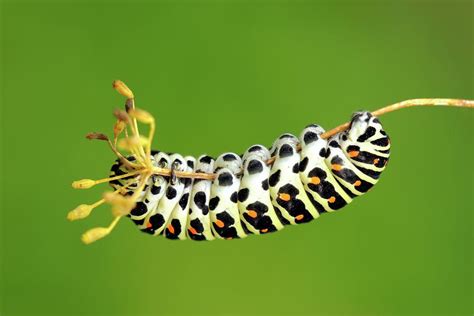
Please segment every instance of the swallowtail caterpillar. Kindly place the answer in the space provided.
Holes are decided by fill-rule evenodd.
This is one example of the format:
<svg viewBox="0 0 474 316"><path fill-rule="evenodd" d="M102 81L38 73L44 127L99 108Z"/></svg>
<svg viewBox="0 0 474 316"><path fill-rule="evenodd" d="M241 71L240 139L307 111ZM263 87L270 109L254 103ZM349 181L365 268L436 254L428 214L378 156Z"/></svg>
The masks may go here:
<svg viewBox="0 0 474 316"><path fill-rule="evenodd" d="M308 125L298 138L290 134L281 135L269 149L261 145L253 145L242 155L226 152L215 159L204 154L199 159L152 150L151 145L155 130L155 120L151 114L135 107L134 94L122 81L115 81L112 86L126 99L125 110L117 110L113 113L117 119L113 129L113 140L101 133L88 133L86 138L106 141L117 157L108 178L98 180L84 179L71 183L74 189L86 189L101 183L109 183L115 190L104 193L103 198L92 204L83 204L68 213L67 218L72 221L87 217L93 209L105 203L111 204L114 219L108 227L96 227L82 234L82 242L89 244L109 234L122 217L129 217L142 231L154 235L162 235L170 239L206 240L243 238L251 234L264 234L283 229L287 225L306 223L317 218L323 213L338 210L369 190L378 180L388 161L390 153L390 141L377 117L386 113L411 106L452 106L474 108L474 101L454 99L413 99L394 104L372 112L358 112L353 115L351 121L326 132L317 125ZM149 133L145 137L139 133L138 122L149 125Z"/></svg>

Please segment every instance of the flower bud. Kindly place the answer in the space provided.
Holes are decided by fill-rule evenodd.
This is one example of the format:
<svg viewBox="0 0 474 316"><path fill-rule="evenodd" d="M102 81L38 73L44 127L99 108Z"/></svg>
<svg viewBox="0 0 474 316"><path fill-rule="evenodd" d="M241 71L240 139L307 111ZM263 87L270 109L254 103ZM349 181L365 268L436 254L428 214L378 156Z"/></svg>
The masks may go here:
<svg viewBox="0 0 474 316"><path fill-rule="evenodd" d="M142 136L138 137L134 136L129 137L123 138L118 141L118 147L121 149L130 151L135 147L140 146L144 146L149 144L149 142L148 138Z"/></svg>
<svg viewBox="0 0 474 316"><path fill-rule="evenodd" d="M152 115L146 111L139 109L131 109L129 112L130 116L134 117L135 118L139 121L146 124L149 124L155 121Z"/></svg>
<svg viewBox="0 0 474 316"><path fill-rule="evenodd" d="M126 126L126 124L125 122L121 120L117 120L117 121L114 126L113 133L114 131L114 136L116 137L122 133Z"/></svg>
<svg viewBox="0 0 474 316"><path fill-rule="evenodd" d="M75 189L87 189L95 185L96 183L97 182L91 179L83 179L81 180L75 181L72 183L72 187Z"/></svg>
<svg viewBox="0 0 474 316"><path fill-rule="evenodd" d="M123 96L124 96L129 99L135 98L132 92L123 82L119 80L115 80L113 83L113 88Z"/></svg>
<svg viewBox="0 0 474 316"><path fill-rule="evenodd" d="M117 119L126 123L128 123L130 122L130 118L127 112L122 110L117 109L115 110L114 110L113 114Z"/></svg>
<svg viewBox="0 0 474 316"><path fill-rule="evenodd" d="M104 134L102 133L92 132L87 134L86 133L86 138L90 140L96 139L101 140L107 141L108 139L108 137Z"/></svg>
<svg viewBox="0 0 474 316"><path fill-rule="evenodd" d="M112 212L115 218L116 217L123 216L129 214L131 210L135 207L136 203L135 201L128 197L123 197L125 196L115 194L111 192L106 192L103 196L106 202L110 203L112 206Z"/></svg>
<svg viewBox="0 0 474 316"><path fill-rule="evenodd" d="M89 230L83 234L81 238L82 242L86 244L90 244L104 237L109 234L110 230L109 228L100 227L96 227Z"/></svg>
<svg viewBox="0 0 474 316"><path fill-rule="evenodd" d="M85 218L85 217L89 216L89 215L93 209L94 208L90 205L85 204L81 204L73 210L68 213L67 218L68 220L72 221Z"/></svg>

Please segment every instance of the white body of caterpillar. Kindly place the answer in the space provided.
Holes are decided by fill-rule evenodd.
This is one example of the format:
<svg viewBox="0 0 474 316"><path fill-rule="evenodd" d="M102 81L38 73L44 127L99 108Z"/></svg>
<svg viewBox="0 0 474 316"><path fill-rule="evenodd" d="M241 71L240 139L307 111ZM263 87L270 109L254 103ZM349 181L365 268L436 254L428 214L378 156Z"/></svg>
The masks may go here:
<svg viewBox="0 0 474 316"><path fill-rule="evenodd" d="M215 180L165 177L157 175L152 175L138 198L136 206L128 215L141 230L152 235L162 235L170 239L206 240L243 238L251 234L263 234L283 229L287 225L306 223L318 217L322 213L335 211L350 203L352 199L367 192L378 180L388 161L390 150L390 142L378 119L367 112L358 112L353 115L349 129L326 140L319 136L325 131L317 125L310 125L303 130L299 138L289 134L284 134L276 140L270 150L260 145L251 146L242 156L231 153L222 154L216 160L206 155L196 158L153 151L152 160L155 166L181 171L215 173ZM127 174L127 168L118 161L112 167L111 177ZM128 178L109 182L116 189L120 189ZM132 195L137 186L131 186L125 194ZM265 162L272 156L276 158L270 167ZM301 152L297 148L298 142L301 146Z"/></svg>

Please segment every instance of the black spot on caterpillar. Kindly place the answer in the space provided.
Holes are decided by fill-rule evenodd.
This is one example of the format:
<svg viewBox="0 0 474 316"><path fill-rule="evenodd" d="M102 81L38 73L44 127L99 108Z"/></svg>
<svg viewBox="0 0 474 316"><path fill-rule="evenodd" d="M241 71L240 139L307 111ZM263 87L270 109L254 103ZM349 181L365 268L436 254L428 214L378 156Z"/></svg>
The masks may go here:
<svg viewBox="0 0 474 316"><path fill-rule="evenodd" d="M263 167L260 161L256 160L251 160L249 164L248 165L247 169L249 173L249 174L253 174L261 172L263 169Z"/></svg>
<svg viewBox="0 0 474 316"><path fill-rule="evenodd" d="M223 173L219 175L217 180L218 180L220 186L228 186L232 185L233 181L232 179L232 175L228 173Z"/></svg>

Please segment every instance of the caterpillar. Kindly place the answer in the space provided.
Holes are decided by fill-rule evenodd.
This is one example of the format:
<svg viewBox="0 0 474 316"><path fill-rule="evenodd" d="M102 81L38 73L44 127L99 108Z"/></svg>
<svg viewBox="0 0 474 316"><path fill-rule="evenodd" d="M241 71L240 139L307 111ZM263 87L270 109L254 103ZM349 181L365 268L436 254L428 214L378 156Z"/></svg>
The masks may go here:
<svg viewBox="0 0 474 316"><path fill-rule="evenodd" d="M111 203L114 219L108 227L96 227L82 234L82 242L89 244L109 234L122 217L128 217L145 233L170 239L201 241L219 239L236 239L279 231L288 225L296 225L311 222L322 214L338 211L357 197L366 193L377 183L389 160L391 143L377 116L400 108L419 105L440 105L474 107L474 101L450 99L417 99L399 103L374 112L355 112L350 121L328 132L318 125L314 124L305 127L299 137L286 133L277 138L271 147L252 145L241 155L229 152L222 154L216 158L204 155L197 158L150 149L155 129L155 120L151 114L135 107L134 94L122 81L114 81L113 87L126 98L125 111L115 110L114 140L101 133L89 133L86 138L106 141L117 157L108 178L97 180L85 179L73 182L73 188L85 189L107 181L115 191L105 193L102 199L92 204L82 204L67 214L70 221L87 217L93 209L104 203ZM149 125L149 133L147 137L141 135L138 128L138 122Z"/></svg>

